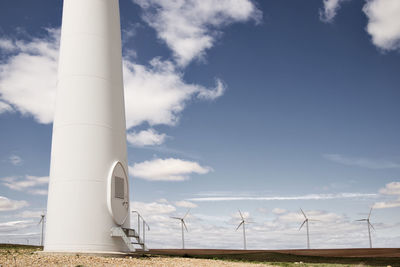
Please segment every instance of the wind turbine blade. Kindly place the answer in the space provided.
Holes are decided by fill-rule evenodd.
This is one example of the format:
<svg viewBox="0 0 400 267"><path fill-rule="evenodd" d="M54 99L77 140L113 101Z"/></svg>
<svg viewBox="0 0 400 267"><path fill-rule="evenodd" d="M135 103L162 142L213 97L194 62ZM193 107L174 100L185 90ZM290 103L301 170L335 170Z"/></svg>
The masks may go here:
<svg viewBox="0 0 400 267"><path fill-rule="evenodd" d="M304 221L301 225L299 229L300 230L306 222L308 220L304 220Z"/></svg>
<svg viewBox="0 0 400 267"><path fill-rule="evenodd" d="M244 219L237 227L236 230L238 230L240 226L244 223Z"/></svg>
<svg viewBox="0 0 400 267"><path fill-rule="evenodd" d="M300 208L301 211L305 218L306 220L307 218L307 217L303 210Z"/></svg>
<svg viewBox="0 0 400 267"><path fill-rule="evenodd" d="M190 211L190 207L186 213L182 218L183 219L187 216Z"/></svg>
<svg viewBox="0 0 400 267"><path fill-rule="evenodd" d="M181 220L183 218L175 217L169 217L171 218Z"/></svg>
<svg viewBox="0 0 400 267"><path fill-rule="evenodd" d="M43 216L40 221L39 220L38 225L42 223L43 219Z"/></svg>
<svg viewBox="0 0 400 267"><path fill-rule="evenodd" d="M239 208L238 210L240 215L243 221L244 221L244 218Z"/></svg>
<svg viewBox="0 0 400 267"><path fill-rule="evenodd" d="M367 221L367 219L360 219L358 220L354 220L357 221Z"/></svg>
<svg viewBox="0 0 400 267"><path fill-rule="evenodd" d="M372 210L372 206L371 208L368 216L368 220L370 218Z"/></svg>
<svg viewBox="0 0 400 267"><path fill-rule="evenodd" d="M182 222L187 232L188 232L188 230L186 225L183 219L182 218Z"/></svg>
<svg viewBox="0 0 400 267"><path fill-rule="evenodd" d="M373 225L368 221L369 225L371 226L374 231L376 231Z"/></svg>

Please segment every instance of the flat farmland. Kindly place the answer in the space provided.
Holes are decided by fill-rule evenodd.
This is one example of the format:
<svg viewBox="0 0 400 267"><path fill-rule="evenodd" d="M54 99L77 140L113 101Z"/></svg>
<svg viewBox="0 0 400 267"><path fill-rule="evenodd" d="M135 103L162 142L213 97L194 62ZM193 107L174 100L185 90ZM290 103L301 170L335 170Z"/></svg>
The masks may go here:
<svg viewBox="0 0 400 267"><path fill-rule="evenodd" d="M181 256L186 257L229 260L236 261L263 262L278 263L318 263L363 265L380 266L400 266L400 248L375 248L369 249L356 248L352 249L312 249L308 250L304 249L298 250L232 250L210 249L157 249L151 250L149 254L156 255Z"/></svg>

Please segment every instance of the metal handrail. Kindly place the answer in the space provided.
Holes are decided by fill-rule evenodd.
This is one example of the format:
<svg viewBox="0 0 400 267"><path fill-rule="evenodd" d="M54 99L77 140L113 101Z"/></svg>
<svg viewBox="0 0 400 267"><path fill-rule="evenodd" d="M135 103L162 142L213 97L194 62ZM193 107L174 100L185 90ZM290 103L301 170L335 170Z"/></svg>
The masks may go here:
<svg viewBox="0 0 400 267"><path fill-rule="evenodd" d="M138 211L132 211L132 213L136 213L138 218L138 224L137 222L138 228L137 230L139 238L140 236L140 224L141 226L140 220L142 220L143 234L143 243L145 243L145 237L146 225L149 232L150 231L150 227L149 226L142 216L140 214Z"/></svg>

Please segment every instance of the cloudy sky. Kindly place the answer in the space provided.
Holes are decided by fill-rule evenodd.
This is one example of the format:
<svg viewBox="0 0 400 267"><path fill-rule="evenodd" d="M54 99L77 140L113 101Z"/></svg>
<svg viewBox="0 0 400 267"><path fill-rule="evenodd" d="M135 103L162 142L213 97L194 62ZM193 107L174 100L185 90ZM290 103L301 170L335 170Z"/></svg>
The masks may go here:
<svg viewBox="0 0 400 267"><path fill-rule="evenodd" d="M239 222L238 208L252 223L247 225L249 249L304 248L306 244L305 228L298 230L303 220L300 207L316 222L310 222L311 248L368 247L367 224L354 221L366 217L373 206L371 221L376 229L372 233L373 245L377 247L398 247L400 243L400 74L400 0L185 0L173 1L151 0L120 0L122 26L129 171L131 178L132 208L141 212L151 227L147 239L151 248L180 247L180 225L169 216L181 216L191 207L187 220L186 248L242 248L242 232L234 230ZM40 215L46 208L52 126L62 5L62 1L46 0L0 1L0 242L39 243Z"/></svg>

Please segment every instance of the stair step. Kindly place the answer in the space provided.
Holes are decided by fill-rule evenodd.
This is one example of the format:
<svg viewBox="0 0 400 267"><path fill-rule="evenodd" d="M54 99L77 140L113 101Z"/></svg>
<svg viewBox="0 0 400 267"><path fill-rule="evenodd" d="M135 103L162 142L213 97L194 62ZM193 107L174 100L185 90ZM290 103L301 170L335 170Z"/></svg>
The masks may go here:
<svg viewBox="0 0 400 267"><path fill-rule="evenodd" d="M125 232L122 228L118 227L112 227L111 230L111 236L115 237L119 237L122 238L122 239L132 253L133 251L134 253L135 249L132 244L131 244L129 239Z"/></svg>
<svg viewBox="0 0 400 267"><path fill-rule="evenodd" d="M145 243L137 242L131 242L131 244L137 244L143 246L144 244Z"/></svg>

